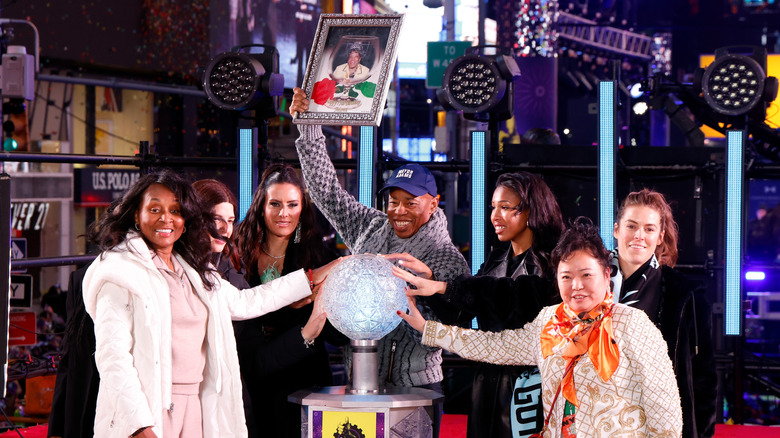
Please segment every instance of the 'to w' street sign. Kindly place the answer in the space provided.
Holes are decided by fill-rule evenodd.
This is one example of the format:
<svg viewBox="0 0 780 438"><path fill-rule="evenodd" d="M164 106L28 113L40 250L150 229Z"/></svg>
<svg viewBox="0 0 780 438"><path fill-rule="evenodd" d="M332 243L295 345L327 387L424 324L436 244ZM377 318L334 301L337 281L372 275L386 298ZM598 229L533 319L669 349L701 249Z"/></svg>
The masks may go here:
<svg viewBox="0 0 780 438"><path fill-rule="evenodd" d="M427 67L426 88L438 88L442 87L444 73L447 67L452 61L465 54L466 49L472 46L472 43L467 41L453 41L448 42L427 42Z"/></svg>
<svg viewBox="0 0 780 438"><path fill-rule="evenodd" d="M28 308L32 307L33 283L33 279L31 275L11 275L10 291L10 305L13 307L23 307Z"/></svg>

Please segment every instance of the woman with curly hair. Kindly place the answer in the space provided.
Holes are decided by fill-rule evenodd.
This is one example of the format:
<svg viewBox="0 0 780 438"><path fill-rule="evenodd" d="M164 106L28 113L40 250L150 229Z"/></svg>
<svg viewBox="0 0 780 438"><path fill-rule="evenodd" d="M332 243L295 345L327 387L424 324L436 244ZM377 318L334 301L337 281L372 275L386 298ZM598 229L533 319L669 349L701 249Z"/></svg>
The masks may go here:
<svg viewBox="0 0 780 438"><path fill-rule="evenodd" d="M195 437L240 436L246 433L236 350L231 320L252 318L280 308L310 295L312 279L301 269L273 282L250 289L238 290L220 277L212 268L210 236L218 235L209 214L189 183L172 171L164 170L141 177L125 194L116 212L103 215L89 236L103 251L88 269L83 282L85 306L95 325L96 347L95 360L100 376L94 434L103 437Z"/></svg>
<svg viewBox="0 0 780 438"><path fill-rule="evenodd" d="M310 331L307 322L313 310L310 302L303 301L255 319L241 322L236 334L243 377L248 389L255 423L262 426L262 436L287 436L291 430L300 430L300 407L287 402L287 396L295 391L316 386L327 386L333 383L325 344L319 331ZM297 172L288 165L273 164L265 170L244 220L238 226L235 232L238 251L247 270L246 277L250 285L264 284L289 272L324 265L329 269L337 262L336 257L327 250L316 222L315 211ZM329 340L336 342L334 330L327 330Z"/></svg>

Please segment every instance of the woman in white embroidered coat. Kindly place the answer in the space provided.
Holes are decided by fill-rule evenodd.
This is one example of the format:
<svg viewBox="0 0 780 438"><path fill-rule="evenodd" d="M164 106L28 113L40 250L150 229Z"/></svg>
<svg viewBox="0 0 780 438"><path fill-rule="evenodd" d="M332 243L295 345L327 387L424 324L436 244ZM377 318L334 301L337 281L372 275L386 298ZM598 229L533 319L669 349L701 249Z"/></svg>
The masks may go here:
<svg viewBox="0 0 780 438"><path fill-rule="evenodd" d="M144 176L128 190L114 215L106 214L90 232L90 237L103 251L88 270L83 283L85 307L95 322L96 346L95 360L101 377L94 432L96 437L220 438L246 436L239 367L231 320L252 318L280 308L310 295L311 279L301 270L255 288L240 291L220 278L210 263L210 235L218 236L209 212L203 208L191 185L170 170ZM325 272L317 272L314 280L318 281Z"/></svg>
<svg viewBox="0 0 780 438"><path fill-rule="evenodd" d="M536 365L540 368L546 424L542 435L546 437L614 437L633 436L680 437L682 430L681 405L672 366L661 334L643 311L612 302L609 278L609 253L604 247L597 230L588 219L580 218L562 236L551 257L563 304L544 308L534 320L521 329L498 332L483 332L447 326L433 321L425 321L413 305L409 315L398 313L415 328L423 332L423 343L452 351L468 359L508 365ZM419 280L410 277L413 286Z"/></svg>

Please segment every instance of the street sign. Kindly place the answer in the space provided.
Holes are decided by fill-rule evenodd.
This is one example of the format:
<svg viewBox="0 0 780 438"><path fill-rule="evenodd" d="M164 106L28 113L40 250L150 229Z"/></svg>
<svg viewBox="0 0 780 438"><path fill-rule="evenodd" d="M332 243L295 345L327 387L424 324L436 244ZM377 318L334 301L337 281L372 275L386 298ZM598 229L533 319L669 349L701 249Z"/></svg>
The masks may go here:
<svg viewBox="0 0 780 438"><path fill-rule="evenodd" d="M31 275L11 275L10 294L10 305L13 307L24 307L28 308L32 307L33 283L33 279Z"/></svg>
<svg viewBox="0 0 780 438"><path fill-rule="evenodd" d="M107 206L113 201L121 197L127 189L135 183L141 176L140 172L136 169L106 169L84 168L76 168L74 171L74 202L76 206L85 207L92 207Z"/></svg>
<svg viewBox="0 0 780 438"><path fill-rule="evenodd" d="M442 87L443 75L448 65L457 58L465 54L466 49L472 46L472 43L467 41L451 41L447 42L427 42L427 67L426 88L438 88Z"/></svg>
<svg viewBox="0 0 780 438"><path fill-rule="evenodd" d="M11 260L20 259L25 259L27 256L27 238L11 238ZM26 269L19 270L13 270L12 273L22 273L26 272Z"/></svg>
<svg viewBox="0 0 780 438"><path fill-rule="evenodd" d="M36 316L35 312L11 312L9 316L8 346L13 346L34 345L36 342Z"/></svg>

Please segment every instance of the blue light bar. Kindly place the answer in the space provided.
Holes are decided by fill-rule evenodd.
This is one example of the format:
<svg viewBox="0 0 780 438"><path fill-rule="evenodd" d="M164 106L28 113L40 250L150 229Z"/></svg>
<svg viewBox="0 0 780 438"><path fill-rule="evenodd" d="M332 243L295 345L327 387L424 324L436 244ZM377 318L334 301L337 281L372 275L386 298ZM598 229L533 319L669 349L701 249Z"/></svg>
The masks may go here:
<svg viewBox="0 0 780 438"><path fill-rule="evenodd" d="M765 279L766 277L765 273L760 271L747 271L745 274L745 279L751 281L761 281Z"/></svg>
<svg viewBox="0 0 780 438"><path fill-rule="evenodd" d="M741 330L742 269L743 205L743 160L745 137L744 131L727 131L726 183L726 216L725 237L726 241L725 274L725 335L741 335Z"/></svg>
<svg viewBox="0 0 780 438"><path fill-rule="evenodd" d="M614 239L613 235L614 221L615 186L615 158L618 137L617 128L618 124L617 117L617 81L599 81L599 139L598 148L599 160L598 164L599 188L599 231L606 248L610 250L614 249Z"/></svg>
<svg viewBox="0 0 780 438"><path fill-rule="evenodd" d="M359 154L358 161L359 191L358 201L364 205L371 207L374 205L374 185L373 181L374 173L374 156L375 128L370 126L360 126Z"/></svg>
<svg viewBox="0 0 780 438"><path fill-rule="evenodd" d="M486 140L487 132L483 131L471 131L471 185L472 189L471 204L471 265L472 275L476 274L479 268L484 261L486 250L485 234L486 222L485 212L486 204L486 157L487 153L486 148Z"/></svg>
<svg viewBox="0 0 780 438"><path fill-rule="evenodd" d="M243 221L250 206L253 195L253 175L254 159L253 154L255 146L254 142L255 132L255 128L243 128L239 130L239 152L238 157L239 161L238 165L239 169L239 221Z"/></svg>

